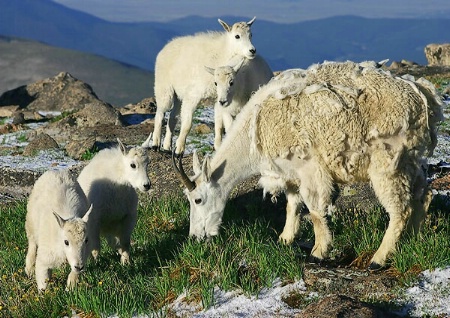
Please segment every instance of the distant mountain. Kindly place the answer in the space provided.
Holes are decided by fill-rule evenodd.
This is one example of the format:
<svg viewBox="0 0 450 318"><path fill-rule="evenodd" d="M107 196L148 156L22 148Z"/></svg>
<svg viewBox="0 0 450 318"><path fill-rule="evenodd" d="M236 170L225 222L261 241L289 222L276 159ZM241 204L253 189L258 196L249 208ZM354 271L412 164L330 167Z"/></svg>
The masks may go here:
<svg viewBox="0 0 450 318"><path fill-rule="evenodd" d="M153 96L153 88L154 76L153 72L147 71L99 56L72 50L54 47L38 42L0 36L0 96L3 92L47 78L52 77L64 71L68 72L78 79L90 84L99 98L115 106L120 106L141 101L143 98Z"/></svg>
<svg viewBox="0 0 450 318"><path fill-rule="evenodd" d="M313 63L321 62L325 60L353 60L358 61L370 59L381 60L388 58L392 61L404 59L426 64L423 48L430 43L449 42L450 18L444 19L369 19L352 16L341 16L325 19L289 24L280 24L257 19L253 26L253 41L259 53L266 58L273 69L278 70L296 67L306 67ZM0 0L0 34L38 40L56 46L68 48L100 55L149 70L153 70L156 56L160 49L173 37L208 30L223 30L215 18L188 17L166 23L112 23L66 7L48 0ZM230 23L248 18L226 16L221 18Z"/></svg>

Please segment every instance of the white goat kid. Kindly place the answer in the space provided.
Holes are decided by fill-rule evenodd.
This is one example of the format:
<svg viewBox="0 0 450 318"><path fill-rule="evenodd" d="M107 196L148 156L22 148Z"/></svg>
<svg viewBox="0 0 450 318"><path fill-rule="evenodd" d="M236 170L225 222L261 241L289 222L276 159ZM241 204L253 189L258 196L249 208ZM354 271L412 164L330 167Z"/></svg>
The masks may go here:
<svg viewBox="0 0 450 318"><path fill-rule="evenodd" d="M100 249L100 235L104 236L112 248L117 250L121 257L120 262L124 265L130 263L130 243L132 231L136 225L138 198L135 188L144 192L150 190L150 182L147 172L148 158L146 148L138 146L127 149L118 138L118 148L104 149L97 153L87 166L81 172L78 178L78 182L86 194L88 201L94 204L90 222L90 249L94 259L97 259Z"/></svg>
<svg viewBox="0 0 450 318"><path fill-rule="evenodd" d="M412 81L393 77L389 74L373 67L363 67L355 62L318 64L288 80L272 80L255 93L240 113L220 148L212 158L206 157L203 164L194 156L194 176L191 180L183 171L180 160L178 169L186 188L185 192L190 202L190 235L200 239L218 234L226 202L235 185L253 175L262 174L261 182L265 192L276 194L284 192L287 198L286 225L280 238L290 243L298 233L300 224L300 208L304 201L309 210L315 233L315 243L311 254L313 260L319 261L327 257L331 245L332 237L325 216L330 205L335 183L370 181L379 200L390 216L390 221L381 245L371 260L370 269L378 269L384 266L389 255L395 251L396 244L406 225L417 231L425 215L432 196L427 184L423 167L426 163L426 155L431 154L437 142L437 124L442 118L442 103L432 85L424 80Z"/></svg>
<svg viewBox="0 0 450 318"><path fill-rule="evenodd" d="M261 56L257 55L254 59L242 59L233 65L222 66L215 69L206 66L207 71L214 76L214 83L216 87L217 95L217 100L214 107L215 129L215 137L214 146L217 151L222 141L222 134L223 130L228 131L234 119L248 101L253 93L259 89L259 87L269 82L273 76L273 72L265 60Z"/></svg>
<svg viewBox="0 0 450 318"><path fill-rule="evenodd" d="M57 267L66 262L70 265L71 271L67 280L67 288L70 289L76 286L80 272L84 269L88 253L88 220L93 207L88 207L88 202L84 193L78 183L67 170L62 171L47 171L37 180L30 195L27 207L27 213L25 226L28 240L28 248L25 271L29 277L33 276L35 270L37 286L39 290L45 290L53 268Z"/></svg>
<svg viewBox="0 0 450 318"><path fill-rule="evenodd" d="M193 114L201 100L208 98L215 97L215 88L209 74L204 71L204 66L217 67L224 65L229 61L235 58L246 58L251 59L255 57L256 50L251 41L251 32L250 28L256 18L254 18L248 22L238 22L231 27L219 18L219 22L226 32L217 32L199 33L194 35L179 37L172 40L158 53L155 64L155 85L154 89L157 106L152 145L153 149L159 149L161 145L162 125L165 113L171 110L165 135L163 147L167 151L171 149L172 137L179 115L181 119L180 133L177 139L175 151L178 155L184 151L186 139L192 125Z"/></svg>

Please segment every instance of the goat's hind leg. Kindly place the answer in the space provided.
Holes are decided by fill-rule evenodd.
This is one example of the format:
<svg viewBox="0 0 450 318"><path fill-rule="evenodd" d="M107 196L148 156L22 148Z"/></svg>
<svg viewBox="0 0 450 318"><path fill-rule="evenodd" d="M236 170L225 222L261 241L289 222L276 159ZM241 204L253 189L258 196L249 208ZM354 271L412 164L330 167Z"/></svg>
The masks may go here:
<svg viewBox="0 0 450 318"><path fill-rule="evenodd" d="M412 189L414 185L412 179L418 175L417 166L412 159L408 159L405 154L402 162L396 165L396 169L390 171L386 167L392 165L387 155L382 155L372 161L378 163L375 167L373 163L369 169L369 174L375 194L389 215L389 223L386 232L378 249L372 258L369 269L376 270L383 268L386 264L387 258L394 253L397 244L412 214L417 212L413 212L414 201ZM416 217L420 219L425 215L418 209ZM423 199L427 197L423 193ZM423 210L424 204L421 204ZM419 198L422 199L422 194Z"/></svg>

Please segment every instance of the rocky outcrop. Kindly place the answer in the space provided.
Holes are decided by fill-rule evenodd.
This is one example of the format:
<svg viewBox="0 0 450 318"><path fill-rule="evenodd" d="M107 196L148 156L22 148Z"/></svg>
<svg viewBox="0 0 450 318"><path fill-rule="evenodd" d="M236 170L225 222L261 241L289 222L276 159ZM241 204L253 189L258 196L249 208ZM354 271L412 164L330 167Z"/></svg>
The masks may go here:
<svg viewBox="0 0 450 318"><path fill-rule="evenodd" d="M22 86L4 93L0 97L0 106L17 106L21 109L25 108L29 111L51 111L72 112L82 109L87 104L100 101L97 96L89 85L75 78L70 74L66 72L62 72L54 77L45 79L28 85Z"/></svg>
<svg viewBox="0 0 450 318"><path fill-rule="evenodd" d="M430 44L426 46L424 50L428 63L428 65L433 66L450 66L450 43L445 43L447 44Z"/></svg>

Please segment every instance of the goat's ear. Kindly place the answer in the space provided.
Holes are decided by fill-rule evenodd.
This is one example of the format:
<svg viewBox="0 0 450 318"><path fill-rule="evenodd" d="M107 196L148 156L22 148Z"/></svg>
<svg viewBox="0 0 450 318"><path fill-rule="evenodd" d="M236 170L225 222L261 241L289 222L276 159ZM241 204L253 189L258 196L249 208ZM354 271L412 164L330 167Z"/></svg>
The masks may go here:
<svg viewBox="0 0 450 318"><path fill-rule="evenodd" d="M202 167L196 150L194 150L193 157L193 167L194 173L195 175L199 174L202 170Z"/></svg>
<svg viewBox="0 0 450 318"><path fill-rule="evenodd" d="M225 22L220 19L218 19L218 21L227 32L230 32L231 31L231 27Z"/></svg>
<svg viewBox="0 0 450 318"><path fill-rule="evenodd" d="M232 67L235 72L237 73L239 71L243 64L245 60L245 58L241 58L243 59L239 59L241 60L237 62L236 65L235 65Z"/></svg>
<svg viewBox="0 0 450 318"><path fill-rule="evenodd" d="M214 75L215 69L205 66L205 70L212 75Z"/></svg>
<svg viewBox="0 0 450 318"><path fill-rule="evenodd" d="M256 16L254 16L248 23L247 21L247 25L250 26L252 25L256 18Z"/></svg>
<svg viewBox="0 0 450 318"><path fill-rule="evenodd" d="M211 178L212 171L211 170L210 157L208 156L206 156L203 163L202 167L202 171L203 179L205 182L210 182Z"/></svg>
<svg viewBox="0 0 450 318"><path fill-rule="evenodd" d="M66 221L62 218L55 212L53 212L54 215L58 223L61 228L63 227Z"/></svg>
<svg viewBox="0 0 450 318"><path fill-rule="evenodd" d="M88 222L90 215L93 209L93 205L92 202L88 210L83 217L82 220L86 223Z"/></svg>
<svg viewBox="0 0 450 318"><path fill-rule="evenodd" d="M119 145L119 147L123 155L126 155L127 153L125 145L123 144L119 138L117 138L117 141Z"/></svg>

